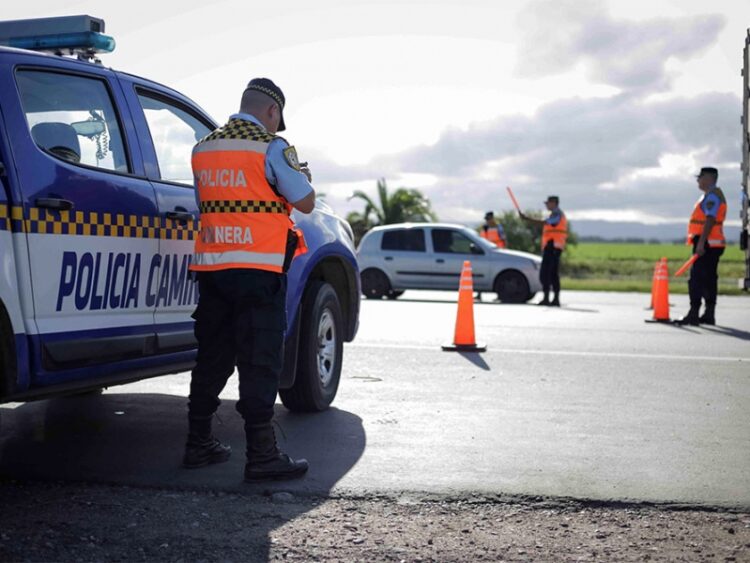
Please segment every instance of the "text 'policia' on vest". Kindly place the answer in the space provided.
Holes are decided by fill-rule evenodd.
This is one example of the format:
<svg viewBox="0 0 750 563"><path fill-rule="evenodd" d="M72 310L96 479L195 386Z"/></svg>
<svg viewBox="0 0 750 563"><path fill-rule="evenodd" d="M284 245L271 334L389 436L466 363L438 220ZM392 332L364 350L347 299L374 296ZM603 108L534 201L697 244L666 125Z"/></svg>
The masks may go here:
<svg viewBox="0 0 750 563"><path fill-rule="evenodd" d="M553 246L558 249L564 250L568 234L566 215L560 210L560 220L555 226L545 222L542 233L542 240L541 245L543 250L551 239Z"/></svg>
<svg viewBox="0 0 750 563"><path fill-rule="evenodd" d="M238 268L250 268L282 273L287 270L293 257L305 251L302 233L296 229L290 217L292 206L269 184L265 174L266 153L270 144L276 137L254 123L239 119L230 119L226 125L214 131L198 143L193 150L192 160L201 211L200 232L195 243L195 258L190 270L211 271Z"/></svg>
<svg viewBox="0 0 750 563"><path fill-rule="evenodd" d="M701 205L706 197L710 194L715 194L721 202L716 217L716 221L708 235L706 241L710 247L718 248L722 248L726 246L726 241L723 230L723 223L725 219L727 211L727 205L725 196L720 188L716 187L709 190L699 198L695 205L689 221L688 227L686 245L692 245L696 236L700 237L703 232L707 217Z"/></svg>

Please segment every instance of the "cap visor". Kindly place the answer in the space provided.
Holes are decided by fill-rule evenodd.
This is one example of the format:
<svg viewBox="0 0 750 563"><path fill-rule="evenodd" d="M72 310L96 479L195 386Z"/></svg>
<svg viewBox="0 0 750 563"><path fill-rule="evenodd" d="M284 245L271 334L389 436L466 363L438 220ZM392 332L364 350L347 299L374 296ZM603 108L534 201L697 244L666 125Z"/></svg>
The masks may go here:
<svg viewBox="0 0 750 563"><path fill-rule="evenodd" d="M282 112L280 117L279 128L278 126L278 131L282 131L286 130L285 121L284 122L283 112Z"/></svg>

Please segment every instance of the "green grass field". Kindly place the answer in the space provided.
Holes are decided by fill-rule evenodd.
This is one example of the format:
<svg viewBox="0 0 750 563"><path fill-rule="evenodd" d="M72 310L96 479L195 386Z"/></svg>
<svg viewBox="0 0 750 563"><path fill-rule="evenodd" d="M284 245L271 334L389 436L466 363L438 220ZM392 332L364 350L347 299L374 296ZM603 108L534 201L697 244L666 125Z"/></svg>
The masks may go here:
<svg viewBox="0 0 750 563"><path fill-rule="evenodd" d="M667 257L670 274L670 292L675 293L687 293L687 280L689 272L678 278L673 277L674 272L691 256L691 248L685 245L677 244L591 243L583 242L567 248L563 256L561 266L562 288L575 289L611 291L637 291L650 292L654 267L657 260L663 257ZM719 290L721 294L741 294L737 280L745 277L744 254L737 246L731 246L726 248L719 265Z"/></svg>

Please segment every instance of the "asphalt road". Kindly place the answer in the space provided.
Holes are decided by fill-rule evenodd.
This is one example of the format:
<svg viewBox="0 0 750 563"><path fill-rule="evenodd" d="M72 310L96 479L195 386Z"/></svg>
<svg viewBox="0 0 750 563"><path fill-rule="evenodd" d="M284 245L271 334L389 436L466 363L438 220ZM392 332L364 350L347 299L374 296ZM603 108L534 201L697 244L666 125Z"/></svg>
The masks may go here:
<svg viewBox="0 0 750 563"><path fill-rule="evenodd" d="M147 486L252 491L253 487L321 495L430 495L460 497L470 495L547 496L608 501L660 502L750 509L750 297L720 297L716 327L685 328L646 323L648 296L636 294L564 292L562 309L491 303L489 293L474 308L477 340L489 345L486 354L460 354L440 351L440 345L451 341L456 312L455 293L408 292L398 301L363 301L360 331L355 342L346 346L341 386L332 410L314 415L294 415L277 405L280 445L292 455L307 457L312 467L304 480L271 486L252 486L241 483L244 444L241 419L231 404L238 394L234 377L225 391L217 435L236 449L228 464L188 471L179 467L185 435L185 401L190 375L181 374L108 389L105 394L1 406L0 474L9 477ZM673 317L686 312L687 298L673 295Z"/></svg>

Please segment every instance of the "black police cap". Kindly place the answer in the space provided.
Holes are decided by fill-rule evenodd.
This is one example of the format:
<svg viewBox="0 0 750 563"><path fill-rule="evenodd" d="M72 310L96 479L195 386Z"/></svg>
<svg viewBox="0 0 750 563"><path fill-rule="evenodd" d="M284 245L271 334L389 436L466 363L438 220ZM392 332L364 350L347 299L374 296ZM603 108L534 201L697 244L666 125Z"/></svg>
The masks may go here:
<svg viewBox="0 0 750 563"><path fill-rule="evenodd" d="M559 197L554 195L550 195L545 202L546 203L552 202L556 204L559 204Z"/></svg>
<svg viewBox="0 0 750 563"><path fill-rule="evenodd" d="M489 211L485 214L484 219L486 220L493 219L494 217L494 213L493 211Z"/></svg>
<svg viewBox="0 0 750 563"><path fill-rule="evenodd" d="M697 177L695 178L699 178L704 175L709 174L714 176L718 179L718 172L717 168L713 167L702 167L699 174L695 176Z"/></svg>
<svg viewBox="0 0 750 563"><path fill-rule="evenodd" d="M270 97L279 105L280 111L280 121L278 131L283 131L286 129L283 115L283 111L285 104L285 97L281 89L271 80L267 78L254 78L247 85L246 90L253 90L258 91Z"/></svg>

